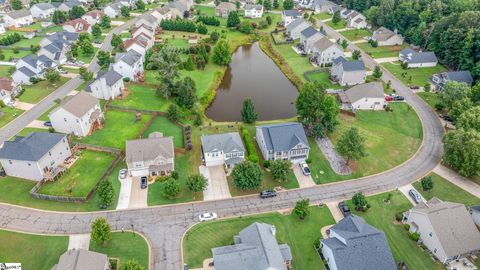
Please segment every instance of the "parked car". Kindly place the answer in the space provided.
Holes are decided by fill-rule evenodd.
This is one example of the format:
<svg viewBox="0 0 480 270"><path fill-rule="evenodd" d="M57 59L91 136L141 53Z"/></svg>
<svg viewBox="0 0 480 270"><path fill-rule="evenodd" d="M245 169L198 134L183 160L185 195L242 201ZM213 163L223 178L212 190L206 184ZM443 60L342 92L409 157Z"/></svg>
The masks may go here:
<svg viewBox="0 0 480 270"><path fill-rule="evenodd" d="M421 202L422 202L422 198L418 192L414 189L410 189L408 193L417 204Z"/></svg>
<svg viewBox="0 0 480 270"><path fill-rule="evenodd" d="M142 176L141 179L141 188L143 189L147 188L147 178L146 176Z"/></svg>
<svg viewBox="0 0 480 270"><path fill-rule="evenodd" d="M346 217L352 214L351 213L351 212L349 208L346 204L346 203L342 201L342 202L339 203L338 206L342 213L344 217Z"/></svg>
<svg viewBox="0 0 480 270"><path fill-rule="evenodd" d="M127 175L127 169L121 169L119 172L119 178L121 179L125 179Z"/></svg>
<svg viewBox="0 0 480 270"><path fill-rule="evenodd" d="M199 216L199 220L202 221L208 221L217 219L217 214L212 212L206 212L208 213L204 213L200 215Z"/></svg>
<svg viewBox="0 0 480 270"><path fill-rule="evenodd" d="M306 162L300 162L299 165L302 171L302 172L305 176L309 176L311 173L311 172Z"/></svg>
<svg viewBox="0 0 480 270"><path fill-rule="evenodd" d="M453 118L452 117L448 115L445 115L441 118L444 118L442 119L449 122L453 122Z"/></svg>
<svg viewBox="0 0 480 270"><path fill-rule="evenodd" d="M263 199L267 198L276 197L277 195L276 191L272 190L265 190L261 192L260 193L260 197Z"/></svg>
<svg viewBox="0 0 480 270"><path fill-rule="evenodd" d="M396 101L403 101L406 99L402 96L395 96L394 99Z"/></svg>
<svg viewBox="0 0 480 270"><path fill-rule="evenodd" d="M385 97L385 100L388 101L394 101L394 97L389 95Z"/></svg>
<svg viewBox="0 0 480 270"><path fill-rule="evenodd" d="M67 74L68 72L66 70L62 69L58 69L59 73L63 74Z"/></svg>
<svg viewBox="0 0 480 270"><path fill-rule="evenodd" d="M52 127L52 125L51 121L47 121L42 124L47 127Z"/></svg>

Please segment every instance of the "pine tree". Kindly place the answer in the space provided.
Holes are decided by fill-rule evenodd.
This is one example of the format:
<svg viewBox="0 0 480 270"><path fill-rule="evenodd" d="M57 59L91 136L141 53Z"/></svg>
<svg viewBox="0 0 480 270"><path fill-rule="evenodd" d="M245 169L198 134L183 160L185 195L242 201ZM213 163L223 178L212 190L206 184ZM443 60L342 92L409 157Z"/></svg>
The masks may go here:
<svg viewBox="0 0 480 270"><path fill-rule="evenodd" d="M257 114L255 111L254 103L253 102L251 98L246 98L243 103L243 107L241 112L242 120L246 123L250 124L255 122L257 119Z"/></svg>

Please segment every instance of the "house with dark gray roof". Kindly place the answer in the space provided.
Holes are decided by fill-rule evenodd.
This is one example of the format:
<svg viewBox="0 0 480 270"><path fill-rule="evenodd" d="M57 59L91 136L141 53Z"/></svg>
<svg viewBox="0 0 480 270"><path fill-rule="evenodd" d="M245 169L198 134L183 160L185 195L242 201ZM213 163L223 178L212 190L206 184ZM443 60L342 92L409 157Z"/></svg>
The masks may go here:
<svg viewBox="0 0 480 270"><path fill-rule="evenodd" d="M325 36L320 32L316 29L311 26L310 26L301 31L300 36L300 45L303 52L308 53L306 54L311 53L313 48L313 44Z"/></svg>
<svg viewBox="0 0 480 270"><path fill-rule="evenodd" d="M32 77L38 78L42 78L46 70L50 68L56 68L57 64L45 56L41 55L37 56L32 54L30 54L20 59L15 65L16 71L12 75L13 81L19 84L31 84L30 79Z"/></svg>
<svg viewBox="0 0 480 270"><path fill-rule="evenodd" d="M290 269L292 258L292 254L290 248L287 244L278 244L276 237L276 228L272 225L264 223L255 222L244 229L236 236L234 236L234 245L212 248L213 259L215 270L265 270L269 269L274 270L286 270Z"/></svg>
<svg viewBox="0 0 480 270"><path fill-rule="evenodd" d="M78 6L82 6L82 3L78 1L74 0L67 0L63 2L58 6L58 10L65 12L66 12L70 11L73 7Z"/></svg>
<svg viewBox="0 0 480 270"><path fill-rule="evenodd" d="M339 5L336 4L331 1L327 0L303 0L299 1L299 6L308 9L312 10L316 13L329 13L332 11L331 10L339 8Z"/></svg>
<svg viewBox="0 0 480 270"><path fill-rule="evenodd" d="M40 19L46 19L50 18L55 10L55 6L49 3L38 3L31 6L30 11L33 18Z"/></svg>
<svg viewBox="0 0 480 270"><path fill-rule="evenodd" d="M399 59L402 63L406 64L408 68L431 67L437 66L438 60L434 52L418 52L410 48L406 48L399 52Z"/></svg>
<svg viewBox="0 0 480 270"><path fill-rule="evenodd" d="M203 156L206 166L215 166L224 164L229 168L245 160L245 149L241 138L238 132L230 132L232 133L227 133L208 135L202 135L201 138Z"/></svg>
<svg viewBox="0 0 480 270"><path fill-rule="evenodd" d="M307 28L311 26L311 23L305 20L301 17L294 20L286 26L286 32L285 32L287 36L294 40L300 38L301 36L301 32Z"/></svg>
<svg viewBox="0 0 480 270"><path fill-rule="evenodd" d="M374 31L372 37L371 35L371 39L377 42L378 46L387 46L402 45L404 40L402 36L394 31L391 30L384 27L381 27Z"/></svg>
<svg viewBox="0 0 480 270"><path fill-rule="evenodd" d="M371 82L354 86L347 90L338 94L339 102L340 100L342 109L355 111L356 110L382 110L386 107L386 102L382 83L378 82Z"/></svg>
<svg viewBox="0 0 480 270"><path fill-rule="evenodd" d="M259 147L265 160L275 160L280 159L289 160L296 163L304 161L308 158L310 147L302 124L298 123L289 122L285 123L268 125L256 126L256 140Z"/></svg>
<svg viewBox="0 0 480 270"><path fill-rule="evenodd" d="M336 59L344 56L344 52L342 47L338 44L329 40L328 37L324 36L318 40L313 44L311 49L313 54L309 60L319 66L325 66L330 64Z"/></svg>
<svg viewBox="0 0 480 270"><path fill-rule="evenodd" d="M10 26L17 27L21 27L30 25L34 23L33 18L29 10L20 10L16 11L12 11L7 13L3 15L4 26L7 27L12 27Z"/></svg>
<svg viewBox="0 0 480 270"><path fill-rule="evenodd" d="M464 71L458 71L444 72L436 74L433 75L429 80L430 83L432 87L432 90L439 92L443 92L444 87L446 83L452 81L462 83L464 83L470 86L474 84L474 80L470 72L471 71L466 70Z"/></svg>
<svg viewBox="0 0 480 270"><path fill-rule="evenodd" d="M349 86L364 83L366 78L366 70L363 61L359 60L353 60L349 61L342 57L337 57L333 62L331 69L331 78L338 83L343 86Z"/></svg>
<svg viewBox="0 0 480 270"><path fill-rule="evenodd" d="M263 9L264 11L263 5L257 4L246 4L245 7L245 12L244 17L249 18L261 18L263 14Z"/></svg>
<svg viewBox="0 0 480 270"><path fill-rule="evenodd" d="M51 270L105 270L109 270L110 266L108 258L105 254L94 252L82 249L70 249L61 255L57 264L55 264Z"/></svg>
<svg viewBox="0 0 480 270"><path fill-rule="evenodd" d="M396 270L397 268L391 251L389 247L384 233L365 222L364 218L354 215L349 215L330 228L330 232L329 237L320 241L323 256L328 264L330 270Z"/></svg>
<svg viewBox="0 0 480 270"><path fill-rule="evenodd" d="M475 224L480 228L480 205L475 205L477 206L472 206L469 208L470 212L470 213Z"/></svg>
<svg viewBox="0 0 480 270"><path fill-rule="evenodd" d="M115 57L115 62L110 69L112 69L120 74L125 78L129 78L130 80L135 81L142 75L144 71L143 56L138 52L134 50L131 50L125 53L117 53Z"/></svg>
<svg viewBox="0 0 480 270"><path fill-rule="evenodd" d="M294 10L286 10L282 11L282 22L285 27L287 26L293 21L298 18L300 18L302 17L301 13L297 10L293 9Z"/></svg>
<svg viewBox="0 0 480 270"><path fill-rule="evenodd" d="M63 162L72 155L66 134L43 132L34 132L25 137L17 136L14 141L5 141L0 151L0 162L7 175L15 177L38 181L45 179L53 179L59 172L64 171Z"/></svg>
<svg viewBox="0 0 480 270"><path fill-rule="evenodd" d="M91 83L87 87L86 91L90 92L93 96L99 99L110 100L114 99L118 96L122 95L122 92L125 87L122 75L117 72L113 70L108 71L103 73L97 73L97 78Z"/></svg>

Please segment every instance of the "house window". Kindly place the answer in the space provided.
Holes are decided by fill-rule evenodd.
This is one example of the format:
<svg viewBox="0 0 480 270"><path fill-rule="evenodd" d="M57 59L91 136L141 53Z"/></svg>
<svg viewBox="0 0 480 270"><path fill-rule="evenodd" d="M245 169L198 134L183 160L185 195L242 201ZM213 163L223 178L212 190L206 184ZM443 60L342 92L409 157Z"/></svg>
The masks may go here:
<svg viewBox="0 0 480 270"><path fill-rule="evenodd" d="M432 232L430 232L429 235L431 238L433 236Z"/></svg>
<svg viewBox="0 0 480 270"><path fill-rule="evenodd" d="M30 165L31 167L31 163L27 163L29 167Z"/></svg>
<svg viewBox="0 0 480 270"><path fill-rule="evenodd" d="M12 164L12 161L10 160L8 160L9 164Z"/></svg>
<svg viewBox="0 0 480 270"><path fill-rule="evenodd" d="M435 248L433 252L436 253L437 252L437 248Z"/></svg>

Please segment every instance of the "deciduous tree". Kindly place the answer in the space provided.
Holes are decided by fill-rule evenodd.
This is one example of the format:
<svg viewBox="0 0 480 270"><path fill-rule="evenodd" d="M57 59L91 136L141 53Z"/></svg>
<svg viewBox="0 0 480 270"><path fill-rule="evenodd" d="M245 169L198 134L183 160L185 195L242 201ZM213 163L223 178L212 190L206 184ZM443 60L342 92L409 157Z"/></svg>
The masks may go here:
<svg viewBox="0 0 480 270"><path fill-rule="evenodd" d="M294 1L292 0L284 0L283 3L283 7L285 10L289 10L293 9L294 5Z"/></svg>
<svg viewBox="0 0 480 270"><path fill-rule="evenodd" d="M421 179L421 183L422 189L426 191L427 190L429 190L433 188L433 181L431 176L426 176Z"/></svg>
<svg viewBox="0 0 480 270"><path fill-rule="evenodd" d="M446 108L452 108L453 103L464 98L468 98L470 94L471 90L469 86L467 84L453 81L450 81L445 84L444 89L444 90L440 96L441 101Z"/></svg>
<svg viewBox="0 0 480 270"><path fill-rule="evenodd" d="M230 63L231 59L231 54L229 44L227 40L223 39L221 39L214 48L212 58L214 63L219 65L226 66Z"/></svg>
<svg viewBox="0 0 480 270"><path fill-rule="evenodd" d="M230 12L227 19L227 27L237 27L240 23L240 19L237 11L232 11L234 12Z"/></svg>
<svg viewBox="0 0 480 270"><path fill-rule="evenodd" d="M480 104L469 109L462 113L458 119L457 124L457 128L461 128L465 130L475 130L480 133Z"/></svg>
<svg viewBox="0 0 480 270"><path fill-rule="evenodd" d="M352 198L352 202L355 206L357 210L364 210L367 208L368 202L365 196L362 192L357 192L359 193L355 193Z"/></svg>
<svg viewBox="0 0 480 270"><path fill-rule="evenodd" d="M199 174L195 174L188 177L186 185L189 190L193 192L198 192L203 191L207 188L208 182L208 181L203 175Z"/></svg>
<svg viewBox="0 0 480 270"><path fill-rule="evenodd" d="M92 229L91 233L91 237L95 242L105 244L110 238L111 229L110 225L106 219L102 217L97 217L99 218L95 219L91 225L91 229Z"/></svg>
<svg viewBox="0 0 480 270"><path fill-rule="evenodd" d="M97 191L101 200L101 204L108 207L109 206L112 204L115 194L112 184L109 180L105 180L103 181L102 181Z"/></svg>
<svg viewBox="0 0 480 270"><path fill-rule="evenodd" d="M255 163L248 161L244 161L244 162L237 164L234 168L232 172L232 176L235 186L242 190L250 190L255 189L261 186L263 174L259 165Z"/></svg>
<svg viewBox="0 0 480 270"><path fill-rule="evenodd" d="M444 152L443 161L448 165L459 172L462 175L468 177L480 174L480 134L478 131L471 129L470 130L458 129L459 130L449 132L445 135L443 140L444 144Z"/></svg>
<svg viewBox="0 0 480 270"><path fill-rule="evenodd" d="M366 156L365 143L365 139L359 133L357 128L353 127L342 134L337 144L337 150L340 154L346 158L347 164L352 160L357 160L361 158Z"/></svg>
<svg viewBox="0 0 480 270"><path fill-rule="evenodd" d="M140 263L134 259L131 259L122 264L120 270L143 270L145 269L144 266L140 265Z"/></svg>
<svg viewBox="0 0 480 270"><path fill-rule="evenodd" d="M293 210L294 213L302 220L309 216L311 211L310 212L309 200L310 199L306 198L296 202L296 204Z"/></svg>
<svg viewBox="0 0 480 270"><path fill-rule="evenodd" d="M121 16L125 18L131 17L130 16L130 9L126 6L122 6L120 10Z"/></svg>
<svg viewBox="0 0 480 270"><path fill-rule="evenodd" d="M162 191L162 195L167 198L170 199L172 199L176 197L180 192L180 184L175 179L171 178L169 178L169 179L163 182Z"/></svg>
<svg viewBox="0 0 480 270"><path fill-rule="evenodd" d="M283 183L289 180L288 176L291 171L291 162L287 160L283 160L279 159L280 160L275 160L270 162L270 166L269 167L274 180Z"/></svg>

